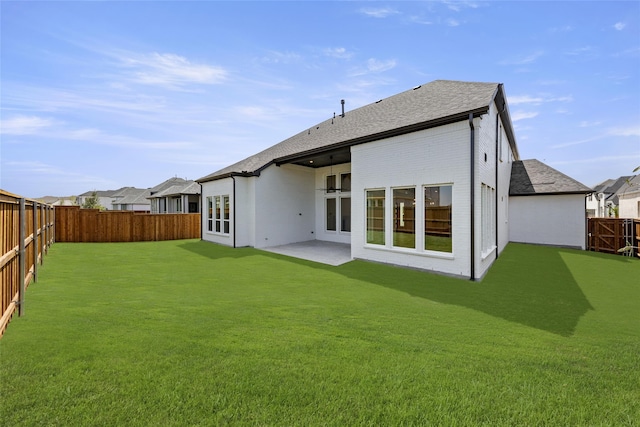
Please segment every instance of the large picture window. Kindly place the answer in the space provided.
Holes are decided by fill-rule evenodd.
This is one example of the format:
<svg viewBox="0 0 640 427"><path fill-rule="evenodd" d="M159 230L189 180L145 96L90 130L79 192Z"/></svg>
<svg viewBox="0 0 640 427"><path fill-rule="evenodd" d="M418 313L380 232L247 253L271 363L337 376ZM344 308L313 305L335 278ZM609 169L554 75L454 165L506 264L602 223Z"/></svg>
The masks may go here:
<svg viewBox="0 0 640 427"><path fill-rule="evenodd" d="M452 253L452 185L444 185L442 186L433 186L425 187L424 193L425 225L425 250L429 250Z"/></svg>
<svg viewBox="0 0 640 427"><path fill-rule="evenodd" d="M393 190L393 204L394 208L393 217L393 246L408 248L415 248L415 188L397 188Z"/></svg>
<svg viewBox="0 0 640 427"><path fill-rule="evenodd" d="M214 216L215 232L225 234L229 234L230 228L230 203L228 194L223 196L217 196L213 197L215 210L214 212Z"/></svg>
<svg viewBox="0 0 640 427"><path fill-rule="evenodd" d="M351 197L344 197L340 199L340 214L341 218L340 225L340 231L345 232L351 232Z"/></svg>
<svg viewBox="0 0 640 427"><path fill-rule="evenodd" d="M481 232L482 240L482 253L485 254L491 251L495 246L495 220L496 216L495 205L495 189L483 183L481 187L481 197L482 219L482 228Z"/></svg>
<svg viewBox="0 0 640 427"><path fill-rule="evenodd" d="M215 199L215 231L219 233L221 232L222 213L221 212L221 197L219 196L215 196L214 201Z"/></svg>
<svg viewBox="0 0 640 427"><path fill-rule="evenodd" d="M336 208L337 210L336 202L336 198L326 198L326 231L336 231Z"/></svg>
<svg viewBox="0 0 640 427"><path fill-rule="evenodd" d="M208 223L207 230L209 231L213 231L213 198L211 197L207 197L207 217Z"/></svg>
<svg viewBox="0 0 640 427"><path fill-rule="evenodd" d="M370 190L366 191L366 243L370 244L385 245L385 189L380 190Z"/></svg>
<svg viewBox="0 0 640 427"><path fill-rule="evenodd" d="M230 203L229 196L227 195L223 197L224 212L223 223L223 233L225 234L229 234L230 230Z"/></svg>

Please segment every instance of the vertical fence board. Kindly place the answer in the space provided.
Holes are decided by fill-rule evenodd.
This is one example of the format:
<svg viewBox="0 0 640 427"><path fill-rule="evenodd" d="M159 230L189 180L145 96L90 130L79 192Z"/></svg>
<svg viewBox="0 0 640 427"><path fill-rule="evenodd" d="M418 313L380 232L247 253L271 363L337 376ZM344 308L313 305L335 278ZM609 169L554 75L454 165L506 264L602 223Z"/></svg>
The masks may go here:
<svg viewBox="0 0 640 427"><path fill-rule="evenodd" d="M53 241L54 223L46 219L52 218L53 206L47 205L0 190L0 294L1 311L0 324L0 338L15 313L18 301L22 301L19 312L22 313L25 295L20 288L26 289L32 281L37 280L37 264L43 262L43 256L48 247ZM21 223L20 207L20 199L24 200L24 212ZM25 231L21 240L21 230Z"/></svg>
<svg viewBox="0 0 640 427"><path fill-rule="evenodd" d="M200 238L200 214L158 214L136 213L129 211L100 211L92 209L82 209L78 206L65 206L55 208L55 219L56 241L61 242L120 242L153 241Z"/></svg>
<svg viewBox="0 0 640 427"><path fill-rule="evenodd" d="M640 242L640 220L636 219L612 218L588 218L587 230L588 234L588 250L593 251L614 254L625 254L618 251L628 245L632 245L631 255L635 255L640 256L638 249Z"/></svg>

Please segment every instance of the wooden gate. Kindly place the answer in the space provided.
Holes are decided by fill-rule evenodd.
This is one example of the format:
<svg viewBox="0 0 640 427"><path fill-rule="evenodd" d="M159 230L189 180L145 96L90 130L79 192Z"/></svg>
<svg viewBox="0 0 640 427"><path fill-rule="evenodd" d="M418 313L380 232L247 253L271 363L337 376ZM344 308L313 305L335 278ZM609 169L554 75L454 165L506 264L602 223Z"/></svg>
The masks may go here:
<svg viewBox="0 0 640 427"><path fill-rule="evenodd" d="M588 218L588 250L593 251L615 254L625 254L625 252L619 252L621 248L631 246L631 255L638 255L638 246L640 238L640 220L617 218Z"/></svg>

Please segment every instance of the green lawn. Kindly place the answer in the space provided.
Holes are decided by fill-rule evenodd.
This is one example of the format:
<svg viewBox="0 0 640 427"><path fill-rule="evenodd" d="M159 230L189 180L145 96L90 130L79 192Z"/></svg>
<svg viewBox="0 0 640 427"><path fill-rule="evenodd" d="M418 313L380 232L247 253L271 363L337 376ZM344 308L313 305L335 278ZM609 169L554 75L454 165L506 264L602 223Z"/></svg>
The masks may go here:
<svg viewBox="0 0 640 427"><path fill-rule="evenodd" d="M510 243L482 283L357 261L336 268L246 248L235 250L200 241L181 241L113 244L55 244L26 295L25 316L13 319L0 343L0 424L10 426L151 425L155 426L230 425L371 425L638 426L640 422L640 261L618 256Z"/></svg>

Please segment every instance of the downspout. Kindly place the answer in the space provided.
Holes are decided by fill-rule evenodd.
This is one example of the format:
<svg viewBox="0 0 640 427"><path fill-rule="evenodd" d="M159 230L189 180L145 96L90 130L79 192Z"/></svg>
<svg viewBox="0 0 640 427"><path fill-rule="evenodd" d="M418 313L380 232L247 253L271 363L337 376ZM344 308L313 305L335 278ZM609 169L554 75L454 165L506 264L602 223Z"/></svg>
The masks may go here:
<svg viewBox="0 0 640 427"><path fill-rule="evenodd" d="M497 261L499 254L499 195L500 197L499 188L499 175L498 171L499 161L499 120L500 114L496 113L496 120L495 161L495 185L496 189L495 208L495 228L496 250L495 258Z"/></svg>
<svg viewBox="0 0 640 427"><path fill-rule="evenodd" d="M202 183L197 183L200 187L200 212L201 216L200 237L200 241L204 240L203 237L203 230L205 226L205 215L208 215L208 206L205 210L204 202L203 189Z"/></svg>
<svg viewBox="0 0 640 427"><path fill-rule="evenodd" d="M233 181L233 189L232 191L233 199L233 248L236 248L236 185L235 176L231 174L231 177Z"/></svg>
<svg viewBox="0 0 640 427"><path fill-rule="evenodd" d="M475 210L474 206L475 196L475 169L474 164L475 140L474 136L475 130L473 123L473 113L469 113L470 140L470 259L470 280L475 281Z"/></svg>

